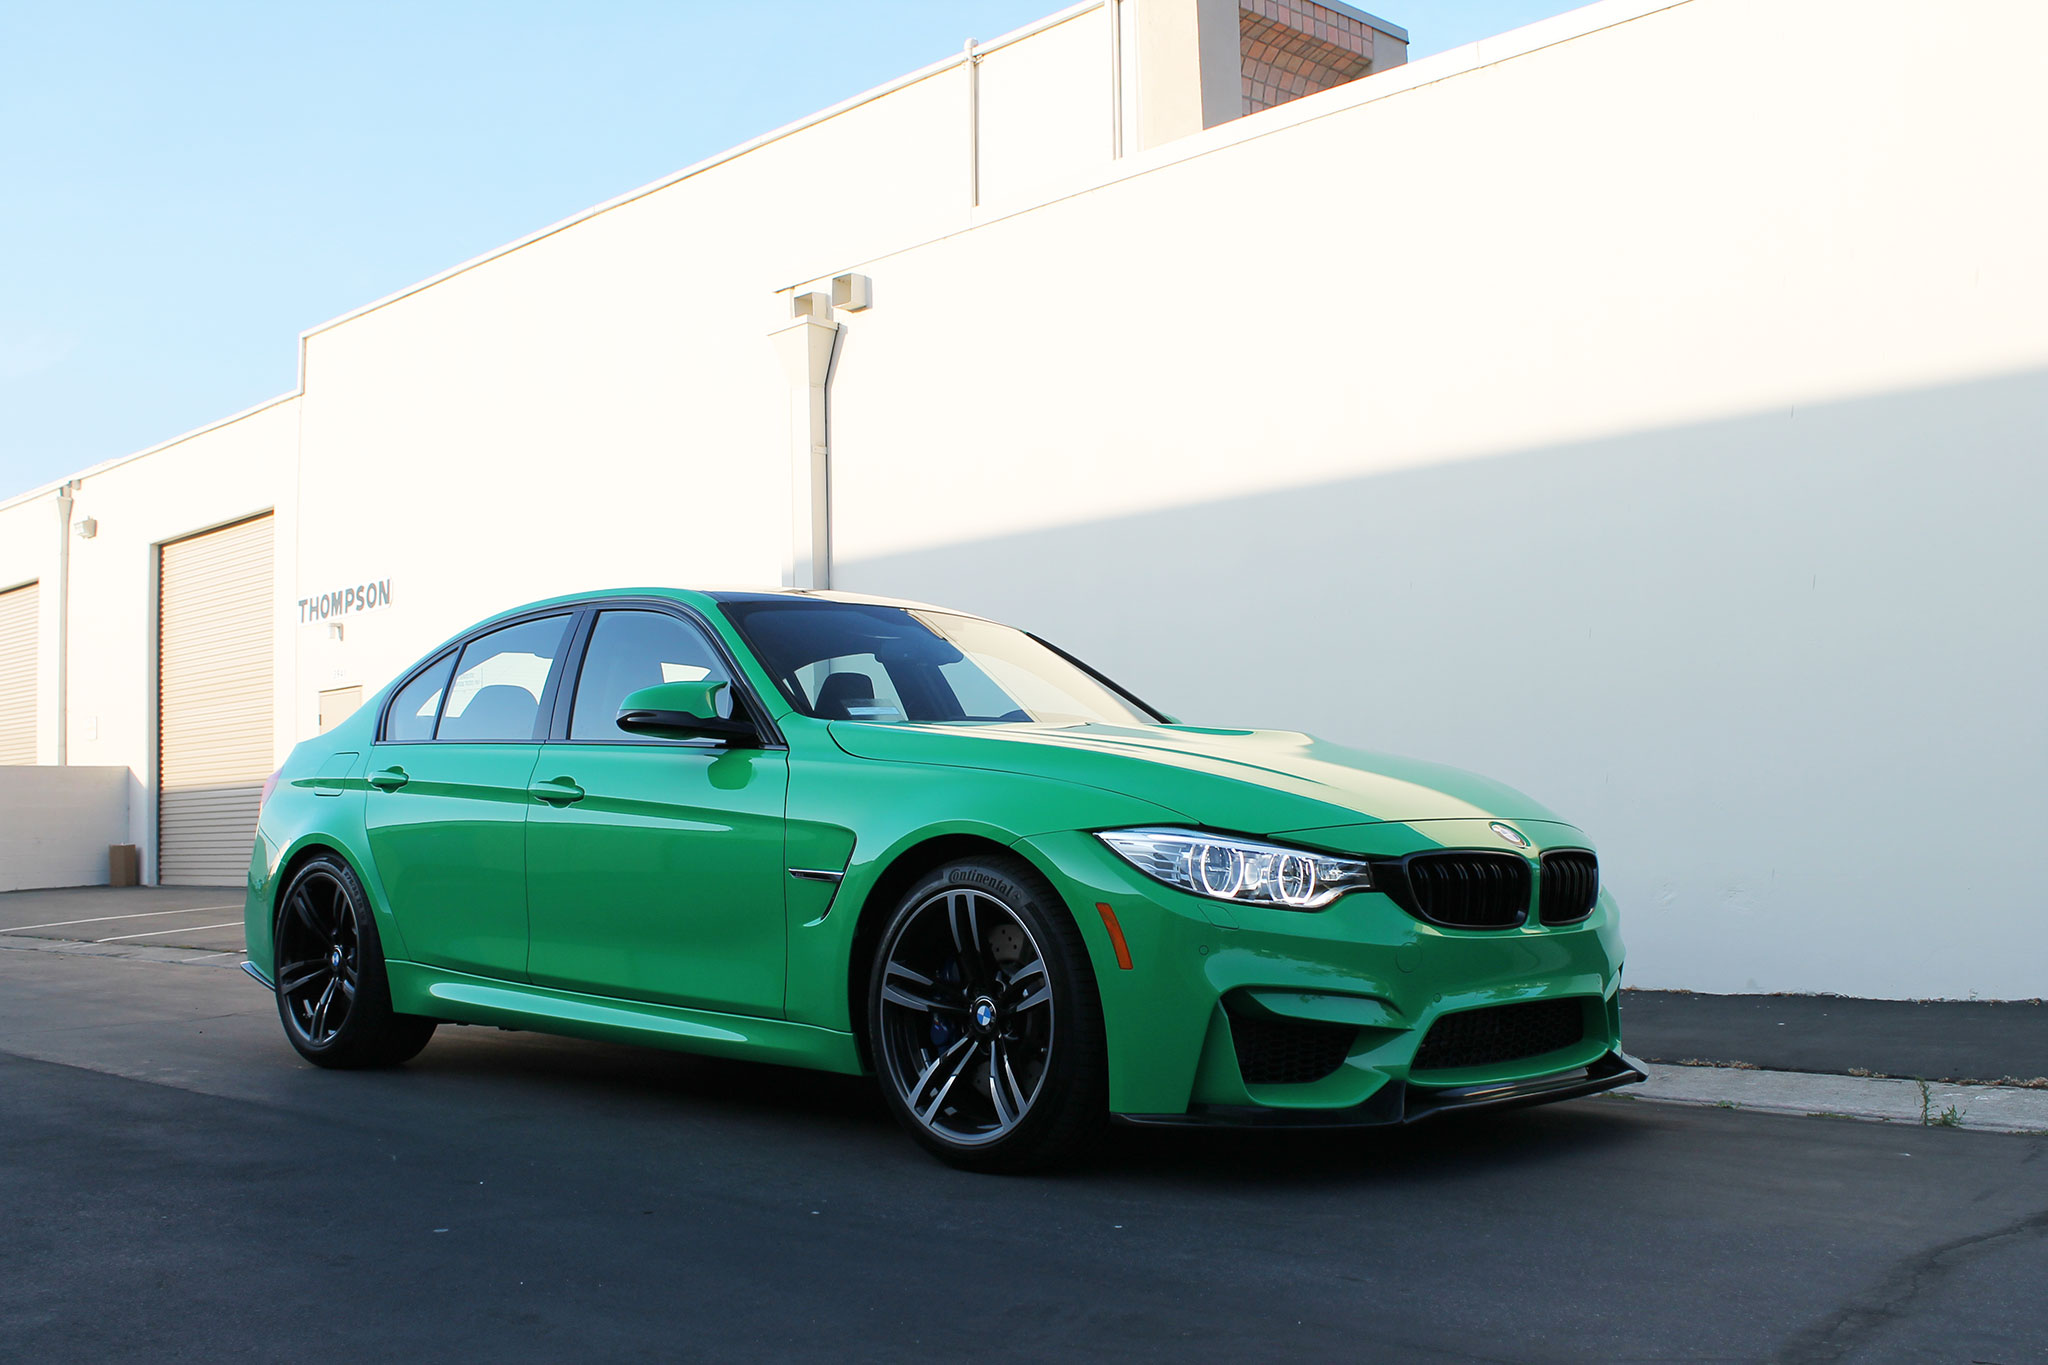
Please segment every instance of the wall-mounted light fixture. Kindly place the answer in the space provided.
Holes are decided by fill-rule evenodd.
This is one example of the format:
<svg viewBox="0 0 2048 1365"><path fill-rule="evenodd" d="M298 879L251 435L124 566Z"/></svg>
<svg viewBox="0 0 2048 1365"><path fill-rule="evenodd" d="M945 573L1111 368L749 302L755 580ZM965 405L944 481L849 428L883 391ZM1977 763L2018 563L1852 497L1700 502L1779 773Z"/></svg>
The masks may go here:
<svg viewBox="0 0 2048 1365"><path fill-rule="evenodd" d="M834 306L849 312L864 311L872 306L872 288L870 278L863 274L847 273L834 277L831 286L831 301Z"/></svg>
<svg viewBox="0 0 2048 1365"><path fill-rule="evenodd" d="M86 517L76 523L76 533L81 540L90 540L96 536L98 523L95 518Z"/></svg>

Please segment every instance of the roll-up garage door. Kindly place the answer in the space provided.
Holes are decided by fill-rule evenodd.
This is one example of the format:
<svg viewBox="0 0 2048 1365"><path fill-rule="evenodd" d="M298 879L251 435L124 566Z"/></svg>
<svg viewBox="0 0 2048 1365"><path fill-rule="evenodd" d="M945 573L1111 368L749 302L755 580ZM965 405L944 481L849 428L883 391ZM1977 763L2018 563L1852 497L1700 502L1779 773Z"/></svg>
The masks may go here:
<svg viewBox="0 0 2048 1365"><path fill-rule="evenodd" d="M0 765L27 765L36 763L37 648L39 625L37 585L33 583L0 593Z"/></svg>
<svg viewBox="0 0 2048 1365"><path fill-rule="evenodd" d="M167 885L235 886L243 883L248 869L262 785L273 768L273 520L266 515L162 546L159 613L159 721L158 880Z"/></svg>

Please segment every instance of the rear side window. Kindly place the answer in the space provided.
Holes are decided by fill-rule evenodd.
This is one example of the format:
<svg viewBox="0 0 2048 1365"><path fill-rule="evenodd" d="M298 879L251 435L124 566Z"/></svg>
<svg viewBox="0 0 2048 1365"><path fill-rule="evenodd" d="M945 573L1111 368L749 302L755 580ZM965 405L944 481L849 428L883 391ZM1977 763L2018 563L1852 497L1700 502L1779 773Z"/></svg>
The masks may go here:
<svg viewBox="0 0 2048 1365"><path fill-rule="evenodd" d="M452 651L422 670L394 696L387 713L384 739L393 742L413 742L430 740L433 736L443 694L454 663Z"/></svg>
<svg viewBox="0 0 2048 1365"><path fill-rule="evenodd" d="M618 728L616 718L624 697L637 690L664 683L707 680L731 682L730 674L702 632L688 622L663 612L640 610L614 610L600 613L594 626L577 683L569 736L573 741L621 741L640 738ZM731 715L732 691L730 685L720 696L721 713Z"/></svg>
<svg viewBox="0 0 2048 1365"><path fill-rule="evenodd" d="M438 740L455 742L535 740L541 701L560 651L570 617L562 615L522 622L485 634L464 647L434 735Z"/></svg>

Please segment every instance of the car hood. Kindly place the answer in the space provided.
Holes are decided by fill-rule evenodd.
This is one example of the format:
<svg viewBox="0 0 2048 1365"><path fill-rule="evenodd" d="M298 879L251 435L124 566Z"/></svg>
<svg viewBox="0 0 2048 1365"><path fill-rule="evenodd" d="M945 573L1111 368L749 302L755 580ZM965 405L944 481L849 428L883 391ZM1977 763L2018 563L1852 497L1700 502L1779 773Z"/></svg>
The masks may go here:
<svg viewBox="0 0 2048 1365"><path fill-rule="evenodd" d="M1532 799L1496 781L1446 766L1340 746L1298 732L1206 729L1186 726L894 725L834 722L829 729L838 746L855 757L1026 774L1117 791L1169 809L1200 825L1261 835L1345 823L1484 818L1555 820L1559 818Z"/></svg>

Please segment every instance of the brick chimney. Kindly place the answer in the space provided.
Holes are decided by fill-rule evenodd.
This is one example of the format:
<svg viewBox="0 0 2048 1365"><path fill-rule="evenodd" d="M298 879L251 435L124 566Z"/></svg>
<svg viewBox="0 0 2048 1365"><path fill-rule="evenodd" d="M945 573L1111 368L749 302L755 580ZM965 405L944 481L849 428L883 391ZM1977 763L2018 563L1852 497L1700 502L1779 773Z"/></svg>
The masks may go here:
<svg viewBox="0 0 2048 1365"><path fill-rule="evenodd" d="M1137 50L1139 141L1150 147L1404 63L1406 59L1406 31L1337 0L1126 0Z"/></svg>
<svg viewBox="0 0 2048 1365"><path fill-rule="evenodd" d="M1243 114L1255 113L1406 62L1407 32L1362 11L1331 0L1240 0L1238 6Z"/></svg>

